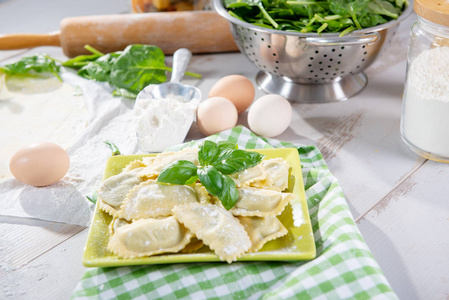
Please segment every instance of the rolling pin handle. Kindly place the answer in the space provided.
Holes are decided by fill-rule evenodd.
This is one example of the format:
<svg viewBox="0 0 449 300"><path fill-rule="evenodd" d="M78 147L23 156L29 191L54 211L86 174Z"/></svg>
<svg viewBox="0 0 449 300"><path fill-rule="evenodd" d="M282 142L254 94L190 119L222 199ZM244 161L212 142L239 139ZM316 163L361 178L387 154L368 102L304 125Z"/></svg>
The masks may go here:
<svg viewBox="0 0 449 300"><path fill-rule="evenodd" d="M57 31L46 34L10 34L0 35L0 50L13 50L29 48L41 46L60 46L60 33L61 32Z"/></svg>

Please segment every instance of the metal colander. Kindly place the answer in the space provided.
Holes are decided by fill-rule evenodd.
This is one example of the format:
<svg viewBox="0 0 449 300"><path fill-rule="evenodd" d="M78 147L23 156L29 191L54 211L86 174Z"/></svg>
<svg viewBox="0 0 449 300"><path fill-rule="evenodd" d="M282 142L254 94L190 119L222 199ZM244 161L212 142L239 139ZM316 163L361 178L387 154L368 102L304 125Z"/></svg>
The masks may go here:
<svg viewBox="0 0 449 300"><path fill-rule="evenodd" d="M292 101L301 102L325 102L345 100L361 91L367 85L367 79L363 71L375 60L381 49L391 42L392 37L396 34L399 23L411 14L412 10L411 4L398 19L378 26L361 30L357 30L346 36L340 38L338 33L324 33L320 35L313 33L306 34L269 29L260 27L244 22L229 15L223 5L221 0L214 0L214 7L219 14L230 22L234 39L241 52L261 71L257 74L256 82L264 91L281 95Z"/></svg>

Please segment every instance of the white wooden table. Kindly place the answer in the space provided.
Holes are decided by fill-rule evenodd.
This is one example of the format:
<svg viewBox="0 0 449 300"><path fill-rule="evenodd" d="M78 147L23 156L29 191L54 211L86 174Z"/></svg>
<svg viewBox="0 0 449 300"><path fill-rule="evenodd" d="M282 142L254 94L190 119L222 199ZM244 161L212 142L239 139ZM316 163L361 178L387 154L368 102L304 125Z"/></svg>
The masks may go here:
<svg viewBox="0 0 449 300"><path fill-rule="evenodd" d="M401 96L405 77L405 57L406 43L402 42L395 47L402 59L382 64L375 64L366 71L370 82L363 92L345 102L322 104L293 104L294 112L293 122L288 130L277 138L286 141L316 145L320 148L331 171L339 180L358 226L375 257L400 299L449 299L449 165L434 162L418 157L407 148L400 137ZM67 299L87 268L80 263L87 234L87 229L78 226L28 219L0 216L0 299ZM120 0L109 1L3 0L0 4L0 34L21 32L42 33L57 30L61 19L70 16L130 12L130 1ZM238 73L254 80L257 70L239 53L196 55L191 62L204 77L198 86L205 95L215 81L226 75ZM61 49L53 47L16 51L0 51L0 64L8 58L26 53L45 52L55 57L64 58ZM413 18L404 23L401 30L402 41L406 40ZM204 137L194 128L187 139ZM239 120L240 124L246 125L246 115L242 114ZM264 92L258 91L256 96L261 96Z"/></svg>

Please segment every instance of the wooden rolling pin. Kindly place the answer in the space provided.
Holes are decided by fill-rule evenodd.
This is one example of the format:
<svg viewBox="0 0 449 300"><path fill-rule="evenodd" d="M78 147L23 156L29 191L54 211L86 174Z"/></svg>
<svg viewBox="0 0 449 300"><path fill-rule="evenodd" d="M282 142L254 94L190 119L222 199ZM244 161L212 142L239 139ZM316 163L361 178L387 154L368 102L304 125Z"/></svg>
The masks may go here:
<svg viewBox="0 0 449 300"><path fill-rule="evenodd" d="M62 19L60 26L60 31L46 34L16 34L0 35L0 50L7 50L20 49L41 46L61 46L65 55L71 57L88 53L84 48L86 44L90 45L104 53L122 50L129 44L146 44L155 45L161 48L165 54L171 54L180 48L187 48L194 53L209 53L239 51L232 36L229 23L215 12L209 11L190 11L188 12L174 12L108 15L73 17Z"/></svg>

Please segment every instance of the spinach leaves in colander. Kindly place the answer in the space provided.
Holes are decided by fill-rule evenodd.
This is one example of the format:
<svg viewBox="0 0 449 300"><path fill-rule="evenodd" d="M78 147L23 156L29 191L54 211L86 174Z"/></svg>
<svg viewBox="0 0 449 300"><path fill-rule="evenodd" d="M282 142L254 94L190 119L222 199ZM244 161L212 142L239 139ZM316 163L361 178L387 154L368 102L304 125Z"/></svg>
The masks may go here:
<svg viewBox="0 0 449 300"><path fill-rule="evenodd" d="M350 33L354 30L376 26L398 18L398 17L408 5L408 0L305 0L224 0L224 5L228 10L229 14L245 22L262 27L287 31L305 33L340 32L340 36Z"/></svg>

